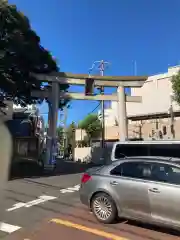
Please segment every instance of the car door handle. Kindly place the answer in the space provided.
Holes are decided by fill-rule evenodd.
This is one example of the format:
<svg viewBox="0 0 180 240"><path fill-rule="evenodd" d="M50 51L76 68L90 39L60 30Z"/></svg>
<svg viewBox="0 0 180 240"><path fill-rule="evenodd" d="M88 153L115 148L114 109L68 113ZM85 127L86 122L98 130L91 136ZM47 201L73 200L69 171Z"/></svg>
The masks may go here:
<svg viewBox="0 0 180 240"><path fill-rule="evenodd" d="M118 183L117 181L116 181L111 181L110 184L114 186L119 184Z"/></svg>
<svg viewBox="0 0 180 240"><path fill-rule="evenodd" d="M150 191L148 192L159 193L161 192L156 188L152 188L148 189Z"/></svg>

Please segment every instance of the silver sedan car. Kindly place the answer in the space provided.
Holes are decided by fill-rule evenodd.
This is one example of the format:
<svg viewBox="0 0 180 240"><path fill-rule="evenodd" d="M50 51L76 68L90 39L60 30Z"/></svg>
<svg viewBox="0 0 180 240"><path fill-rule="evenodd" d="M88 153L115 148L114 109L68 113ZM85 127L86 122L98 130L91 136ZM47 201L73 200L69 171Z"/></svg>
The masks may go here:
<svg viewBox="0 0 180 240"><path fill-rule="evenodd" d="M152 224L162 225L178 229L180 229L180 159L176 158L156 157L144 157L131 157L118 160L109 165L93 168L84 173L81 180L80 195L80 199L82 203L88 206L98 220L103 223L113 223L117 217L121 217L129 219L133 219Z"/></svg>

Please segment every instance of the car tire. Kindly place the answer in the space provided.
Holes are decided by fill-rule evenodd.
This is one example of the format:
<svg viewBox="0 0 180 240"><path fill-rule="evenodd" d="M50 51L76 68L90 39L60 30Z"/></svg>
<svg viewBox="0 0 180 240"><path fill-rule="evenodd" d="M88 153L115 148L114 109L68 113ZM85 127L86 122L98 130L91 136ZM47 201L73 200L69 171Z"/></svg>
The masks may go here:
<svg viewBox="0 0 180 240"><path fill-rule="evenodd" d="M114 222L117 218L117 208L115 203L111 196L108 195L108 194L101 192L103 193L98 193L92 198L91 205L91 209L94 215L98 221L105 224L109 224L114 223ZM105 211L106 211L106 216L103 215L104 211ZM105 207L105 208L103 211L103 207Z"/></svg>

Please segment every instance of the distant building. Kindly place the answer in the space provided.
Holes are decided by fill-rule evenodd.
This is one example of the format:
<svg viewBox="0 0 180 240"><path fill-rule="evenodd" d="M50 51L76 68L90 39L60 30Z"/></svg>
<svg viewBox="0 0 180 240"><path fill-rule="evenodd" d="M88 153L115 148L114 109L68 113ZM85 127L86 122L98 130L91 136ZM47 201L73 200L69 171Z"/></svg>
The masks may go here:
<svg viewBox="0 0 180 240"><path fill-rule="evenodd" d="M134 103L130 102L126 103L127 112L128 120L128 127L129 137L142 137L146 139L154 137L159 139L159 134L163 132L165 128L167 130L167 134L163 135L163 138L170 138L172 135L170 127L170 109L172 109L174 114L174 120L175 139L180 139L180 107L177 103L173 101L172 95L172 91L171 78L175 74L180 70L180 66L173 67L169 67L168 72L161 74L151 76L147 79L142 88L131 88L131 95L136 96L142 96L142 103ZM110 108L105 110L105 125L107 128L116 127L118 132L118 107L117 102L112 102ZM99 117L101 114L99 111Z"/></svg>
<svg viewBox="0 0 180 240"><path fill-rule="evenodd" d="M85 130L83 129L76 129L75 132L75 141L78 142L84 141L87 136L87 134Z"/></svg>
<svg viewBox="0 0 180 240"><path fill-rule="evenodd" d="M113 101L110 106L110 108L105 109L104 113L105 121L105 126L107 127L116 126L117 124L117 114L116 112L112 110L112 107ZM98 117L100 121L102 121L102 117L101 110L99 110L98 113Z"/></svg>
<svg viewBox="0 0 180 240"><path fill-rule="evenodd" d="M20 106L22 105L17 105L12 102L14 101L4 101L4 102L6 105L6 107L0 107L0 118L5 121L7 120L11 120L13 117L13 113L15 112L30 111L34 111L38 110L36 106L37 105L28 105L25 107Z"/></svg>
<svg viewBox="0 0 180 240"><path fill-rule="evenodd" d="M13 136L28 136L33 134L38 135L44 136L44 120L42 116L40 114L39 110L36 105L27 105L26 107L22 107L21 105L12 104L14 103L11 101L5 101L6 106L5 108L1 108L1 119L3 119L6 123L8 128Z"/></svg>

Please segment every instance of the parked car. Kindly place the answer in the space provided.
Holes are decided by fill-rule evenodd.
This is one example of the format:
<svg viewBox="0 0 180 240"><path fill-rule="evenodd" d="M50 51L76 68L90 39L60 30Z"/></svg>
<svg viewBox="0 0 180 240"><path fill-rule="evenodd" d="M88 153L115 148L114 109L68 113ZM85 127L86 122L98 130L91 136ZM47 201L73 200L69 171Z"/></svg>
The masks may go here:
<svg viewBox="0 0 180 240"><path fill-rule="evenodd" d="M174 140L158 140L154 141L150 140L152 141L135 141L115 142L111 148L111 161L115 161L125 156L125 157L138 156L159 156L172 157L176 157L180 158L180 141Z"/></svg>
<svg viewBox="0 0 180 240"><path fill-rule="evenodd" d="M98 220L103 223L113 223L117 217L121 217L129 219L133 219L152 224L156 224L170 227L180 229L180 210L179 206L180 192L180 158L140 156L128 157L117 160L108 165L93 168L84 173L81 180L80 197L81 202L87 206Z"/></svg>

